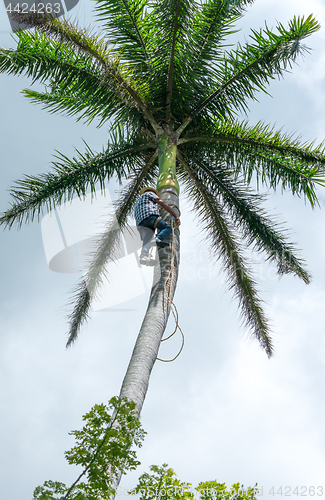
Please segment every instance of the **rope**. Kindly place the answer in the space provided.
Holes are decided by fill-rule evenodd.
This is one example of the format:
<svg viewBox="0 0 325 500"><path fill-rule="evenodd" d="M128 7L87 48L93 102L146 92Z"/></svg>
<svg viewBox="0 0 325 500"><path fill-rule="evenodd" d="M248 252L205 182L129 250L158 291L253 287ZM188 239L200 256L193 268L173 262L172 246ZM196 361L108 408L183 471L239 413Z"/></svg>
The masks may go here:
<svg viewBox="0 0 325 500"><path fill-rule="evenodd" d="M168 274L164 287L164 292L167 297L169 301L170 307L175 320L175 328L173 332L167 337L161 340L161 342L165 341L169 339L176 333L177 329L181 332L182 338L182 344L179 351L175 357L171 359L167 360L162 359L157 357L157 360L164 362L171 362L175 360L179 356L183 349L185 340L184 334L178 322L178 312L176 306L171 298L171 291L172 281L174 266L174 229L179 229L174 227L174 224L172 224L172 252L171 267ZM169 289L169 293L167 293L167 285L168 279L170 284ZM174 206L177 208L179 207Z"/></svg>

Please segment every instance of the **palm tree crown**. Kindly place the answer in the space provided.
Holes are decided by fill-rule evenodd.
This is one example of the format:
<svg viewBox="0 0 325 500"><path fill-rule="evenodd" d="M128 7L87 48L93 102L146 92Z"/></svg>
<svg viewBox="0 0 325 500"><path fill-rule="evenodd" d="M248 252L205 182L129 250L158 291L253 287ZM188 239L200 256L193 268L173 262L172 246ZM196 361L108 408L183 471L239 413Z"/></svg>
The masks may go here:
<svg viewBox="0 0 325 500"><path fill-rule="evenodd" d="M324 184L325 147L305 143L261 123L252 126L238 118L259 90L265 92L271 79L282 76L306 48L301 42L320 28L314 17L295 18L285 27L280 23L273 32L268 27L251 33L249 42L230 49L226 45L226 38L234 32L234 26L252 0L154 0L96 0L96 14L102 30L100 34L78 27L76 23L35 14L16 14L31 30L17 31L18 44L16 50L0 49L0 71L15 74L26 74L36 81L46 84L44 91L24 90L25 96L52 112L63 112L87 123L97 119L99 126L109 122L110 140L108 149L96 155L89 148L72 159L60 155L49 173L36 177L26 176L12 188L13 204L1 217L1 223L8 227L32 220L44 211L76 196L83 197L89 188L93 193L99 184L103 189L114 175L125 185L115 209L119 231L125 227L141 187L158 182L157 188L171 187L177 193L179 180L206 230L213 250L228 271L229 283L239 300L244 319L268 355L272 355L272 342L251 271L244 257L245 244L265 253L267 259L276 263L279 274L293 273L308 283L310 276L276 222L271 220L262 206L263 198L249 186L253 179L271 188L281 187L307 199L314 207L317 203L315 184ZM87 314L106 264L112 256L118 240L118 232L109 227L101 240L85 280L80 283L70 321L69 343L74 341Z"/></svg>

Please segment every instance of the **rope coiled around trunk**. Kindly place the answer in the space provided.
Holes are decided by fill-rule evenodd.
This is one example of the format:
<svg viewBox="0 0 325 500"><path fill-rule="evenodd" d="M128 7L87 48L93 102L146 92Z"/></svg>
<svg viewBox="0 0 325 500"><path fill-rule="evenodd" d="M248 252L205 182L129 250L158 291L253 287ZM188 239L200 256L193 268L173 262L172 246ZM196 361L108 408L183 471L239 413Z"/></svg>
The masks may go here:
<svg viewBox="0 0 325 500"><path fill-rule="evenodd" d="M161 342L165 341L171 338L176 332L178 328L182 336L182 344L179 351L175 357L171 359L165 360L157 357L157 360L164 362L171 362L175 360L181 353L183 349L185 340L184 334L179 324L179 318L177 309L175 304L171 298L171 291L172 281L174 266L174 229L180 230L177 228L179 227L175 228L173 223L172 228L172 247L171 266L164 287L164 292L169 302L171 310L175 320L175 328L173 332L167 337L161 340ZM169 293L167 290L167 284L169 280Z"/></svg>

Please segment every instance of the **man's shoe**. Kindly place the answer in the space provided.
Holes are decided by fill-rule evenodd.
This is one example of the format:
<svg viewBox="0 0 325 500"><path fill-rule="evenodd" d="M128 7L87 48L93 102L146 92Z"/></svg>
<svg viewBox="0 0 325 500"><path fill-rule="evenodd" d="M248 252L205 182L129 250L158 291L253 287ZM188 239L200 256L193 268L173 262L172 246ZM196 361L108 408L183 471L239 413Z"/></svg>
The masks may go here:
<svg viewBox="0 0 325 500"><path fill-rule="evenodd" d="M170 245L168 244L170 243L168 243L164 241L163 241L157 237L155 237L152 241L152 245L158 245L156 246L160 248L164 248Z"/></svg>
<svg viewBox="0 0 325 500"><path fill-rule="evenodd" d="M143 256L145 257L140 257L140 264L142 265L151 266L155 266L158 262L158 260L154 259L149 258L151 257Z"/></svg>

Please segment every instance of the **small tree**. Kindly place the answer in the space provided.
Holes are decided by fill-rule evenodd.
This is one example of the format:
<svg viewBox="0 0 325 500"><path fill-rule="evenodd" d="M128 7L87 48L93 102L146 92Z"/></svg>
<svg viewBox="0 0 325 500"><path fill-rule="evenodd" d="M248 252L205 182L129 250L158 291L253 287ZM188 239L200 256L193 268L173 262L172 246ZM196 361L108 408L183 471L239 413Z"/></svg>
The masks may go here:
<svg viewBox="0 0 325 500"><path fill-rule="evenodd" d="M33 496L33 500L63 500L67 499L76 500L108 500L115 495L115 484L118 478L128 470L134 470L140 463L136 458L136 452L132 449L133 445L141 447L145 433L140 424L134 402L127 401L114 397L109 401L108 405L100 404L93 407L83 418L86 423L80 431L73 431L69 434L75 436L76 444L70 451L64 453L69 465L77 465L83 468L82 472L70 487L61 482L47 481L43 485L36 488Z"/></svg>

